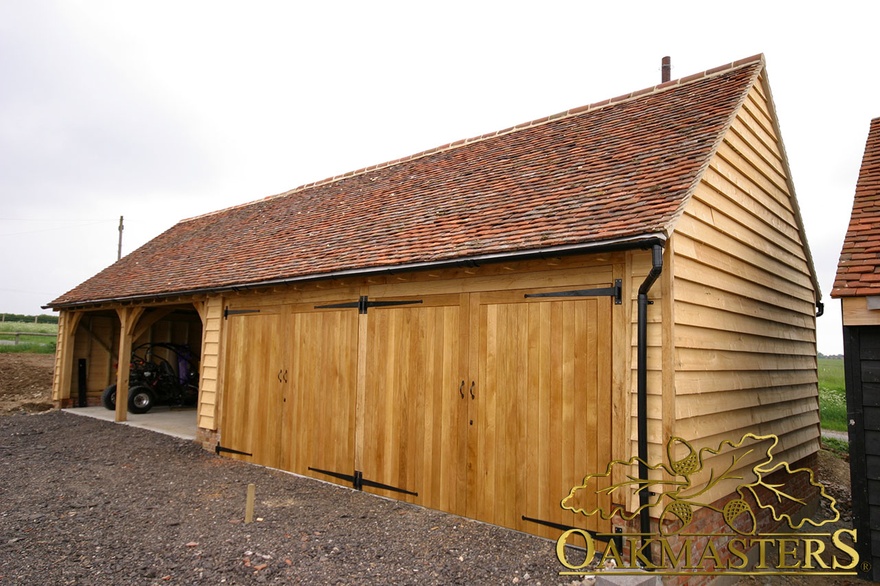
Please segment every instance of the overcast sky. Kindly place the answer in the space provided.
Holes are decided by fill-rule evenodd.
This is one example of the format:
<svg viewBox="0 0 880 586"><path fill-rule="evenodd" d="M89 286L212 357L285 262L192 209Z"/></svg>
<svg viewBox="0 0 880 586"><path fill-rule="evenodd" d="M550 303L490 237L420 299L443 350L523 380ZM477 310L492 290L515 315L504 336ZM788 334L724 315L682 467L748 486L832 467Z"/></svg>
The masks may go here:
<svg viewBox="0 0 880 586"><path fill-rule="evenodd" d="M837 1L817 10L800 3L776 2L511 2L296 2L0 0L0 312L36 314L44 304L116 261L119 216L125 216L124 255L182 219L282 192L300 185L657 84L662 56L671 55L675 79L764 52L780 125L827 309L819 324L819 352L842 353L840 302L829 298L870 120L880 115L880 47L875 39L880 3Z"/></svg>

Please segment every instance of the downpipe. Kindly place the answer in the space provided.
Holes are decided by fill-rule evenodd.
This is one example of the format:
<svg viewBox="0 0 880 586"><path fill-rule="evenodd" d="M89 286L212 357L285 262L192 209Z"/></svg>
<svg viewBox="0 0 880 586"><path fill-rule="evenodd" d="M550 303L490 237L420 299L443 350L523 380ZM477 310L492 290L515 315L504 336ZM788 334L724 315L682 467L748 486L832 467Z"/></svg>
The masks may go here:
<svg viewBox="0 0 880 586"><path fill-rule="evenodd" d="M652 248L652 268L638 290L637 309L637 414L639 478L644 479L648 478L647 399L647 307L654 303L647 298L649 291L662 272L663 264L663 247L659 244L654 244ZM645 534L650 534L650 512L648 506L650 495L648 489L639 491L640 509L640 533Z"/></svg>

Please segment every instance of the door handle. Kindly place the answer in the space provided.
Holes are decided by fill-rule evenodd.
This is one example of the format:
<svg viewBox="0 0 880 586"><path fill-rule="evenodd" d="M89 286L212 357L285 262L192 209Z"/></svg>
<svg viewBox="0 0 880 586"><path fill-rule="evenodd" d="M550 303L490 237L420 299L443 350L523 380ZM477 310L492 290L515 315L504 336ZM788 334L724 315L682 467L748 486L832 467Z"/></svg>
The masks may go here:
<svg viewBox="0 0 880 586"><path fill-rule="evenodd" d="M466 381L462 380L459 388L460 397L463 398L465 397L463 389L465 382Z"/></svg>
<svg viewBox="0 0 880 586"><path fill-rule="evenodd" d="M469 390L470 395L472 400L475 399L474 386L475 388L475 381L472 381L472 383Z"/></svg>

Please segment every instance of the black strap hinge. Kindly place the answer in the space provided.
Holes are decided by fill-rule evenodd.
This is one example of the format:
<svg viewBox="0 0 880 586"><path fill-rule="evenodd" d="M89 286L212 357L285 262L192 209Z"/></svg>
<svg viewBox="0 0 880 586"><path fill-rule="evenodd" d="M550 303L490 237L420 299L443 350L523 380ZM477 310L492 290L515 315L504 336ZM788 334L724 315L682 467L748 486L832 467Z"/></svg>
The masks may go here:
<svg viewBox="0 0 880 586"><path fill-rule="evenodd" d="M608 543L606 542L614 541L619 551L622 551L623 543L623 536L603 534L594 531L540 519L533 518L522 515L522 520L564 531L575 529L586 532L595 540Z"/></svg>
<svg viewBox="0 0 880 586"><path fill-rule="evenodd" d="M355 475L346 474L338 472L315 468L313 467L308 467L308 470L320 473L352 483L355 488L357 488Z"/></svg>
<svg viewBox="0 0 880 586"><path fill-rule="evenodd" d="M308 467L308 470L320 473L352 483L352 487L357 490L363 490L364 486L397 492L414 496L418 496L418 493L370 480L364 478L361 471L355 470L353 474L348 474L311 467Z"/></svg>
<svg viewBox="0 0 880 586"><path fill-rule="evenodd" d="M218 443L215 447L215 452L218 456L222 453L229 453L248 456L253 456L253 454L247 452L236 450L231 448L223 447Z"/></svg>
<svg viewBox="0 0 880 586"><path fill-rule="evenodd" d="M622 305L622 279L616 279L612 287L554 292L543 293L525 294L525 298L547 298L570 297L585 297L608 296L614 297L614 301L615 305Z"/></svg>
<svg viewBox="0 0 880 586"><path fill-rule="evenodd" d="M418 496L418 492L413 492L405 489L384 484L363 478L362 473L358 472L356 473L360 475L359 480L360 486L359 491L364 486L397 492L400 493L414 496Z"/></svg>
<svg viewBox="0 0 880 586"><path fill-rule="evenodd" d="M563 531L571 530L576 528L572 526L553 522L529 517L524 515L520 518L525 521L534 523L549 527ZM596 537L595 533L592 531L586 530L591 536Z"/></svg>
<svg viewBox="0 0 880 586"><path fill-rule="evenodd" d="M360 314L366 314L369 307L383 307L416 304L422 304L423 300L399 300L377 301L369 301L367 296L360 296L359 301L346 302L314 306L315 309L353 308L357 308Z"/></svg>
<svg viewBox="0 0 880 586"><path fill-rule="evenodd" d="M314 306L315 309L324 309L347 308L358 308L361 306L357 300L356 302L347 302L332 304Z"/></svg>
<svg viewBox="0 0 880 586"><path fill-rule="evenodd" d="M224 310L224 319L228 319L229 315L236 315L256 313L260 313L260 309L229 309L227 306Z"/></svg>

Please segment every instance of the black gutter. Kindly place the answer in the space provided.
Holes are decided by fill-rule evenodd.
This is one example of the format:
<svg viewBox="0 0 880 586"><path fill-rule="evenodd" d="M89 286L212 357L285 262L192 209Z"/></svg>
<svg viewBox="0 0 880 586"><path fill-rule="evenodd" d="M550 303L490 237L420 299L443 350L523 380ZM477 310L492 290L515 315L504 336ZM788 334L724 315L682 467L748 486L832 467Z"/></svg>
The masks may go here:
<svg viewBox="0 0 880 586"><path fill-rule="evenodd" d="M563 245L541 249L480 255L444 260L420 262L394 266L382 266L359 269L340 270L322 274L317 274L222 286L212 286L201 288L85 300L43 305L41 309L62 310L76 310L109 303L132 303L152 301L170 297L181 297L241 291L263 288L305 283L336 278L352 278L379 275L390 275L427 270L435 270L447 268L471 268L492 263L521 261L574 255L637 249L665 242L666 237L658 232L639 237L611 240L575 245Z"/></svg>
<svg viewBox="0 0 880 586"><path fill-rule="evenodd" d="M647 306L654 302L648 300L648 292L662 272L663 264L663 247L659 244L654 244L652 250L652 268L638 290L637 329L637 417L638 441L639 479L648 480L648 468L647 464L648 452L647 423ZM639 491L640 507L640 532L645 535L650 534L650 512L648 507L650 496L649 491L644 488Z"/></svg>

